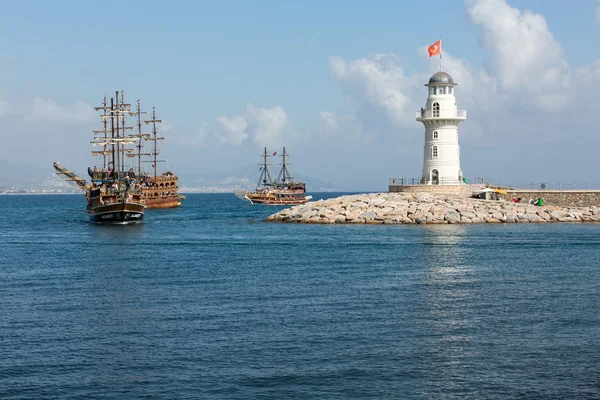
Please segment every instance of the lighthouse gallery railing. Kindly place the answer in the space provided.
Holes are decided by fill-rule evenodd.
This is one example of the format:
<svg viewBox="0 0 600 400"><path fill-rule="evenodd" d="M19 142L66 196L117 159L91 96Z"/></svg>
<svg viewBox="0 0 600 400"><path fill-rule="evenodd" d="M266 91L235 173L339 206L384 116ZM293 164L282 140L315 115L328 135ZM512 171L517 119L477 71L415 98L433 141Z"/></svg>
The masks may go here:
<svg viewBox="0 0 600 400"><path fill-rule="evenodd" d="M438 112L437 111L435 116L434 117L433 110L423 110L421 111L417 111L416 114L416 118L452 118L466 118L466 110L457 110L456 114L452 116L452 113L442 112L444 111Z"/></svg>

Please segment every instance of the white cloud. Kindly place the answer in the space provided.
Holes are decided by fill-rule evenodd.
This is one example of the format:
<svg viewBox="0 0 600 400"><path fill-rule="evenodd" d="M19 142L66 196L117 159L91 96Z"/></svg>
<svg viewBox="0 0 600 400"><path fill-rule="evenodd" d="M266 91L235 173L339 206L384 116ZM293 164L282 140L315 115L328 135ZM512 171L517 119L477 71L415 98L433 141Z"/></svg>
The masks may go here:
<svg viewBox="0 0 600 400"><path fill-rule="evenodd" d="M260 146L281 146L287 140L294 140L295 132L289 121L287 113L279 106L268 108L261 107L257 108L248 103L242 113L231 118L224 116L218 118L221 143L229 143L235 145L239 145L251 136L254 143Z"/></svg>
<svg viewBox="0 0 600 400"><path fill-rule="evenodd" d="M361 121L357 120L356 116L352 114L343 114L330 111L322 111L320 114L319 134L322 141L326 140L333 136L335 140L338 133L343 133L344 136L356 137L362 132L362 125Z"/></svg>
<svg viewBox="0 0 600 400"><path fill-rule="evenodd" d="M505 0L466 0L466 10L471 22L476 25L480 25L482 30L481 45L488 53L486 67L488 74L496 80L498 90L522 100L531 101L542 109L556 109L565 105L568 97L567 91L571 80L571 71L563 56L563 50L550 31L543 16L529 11L521 11L508 5Z"/></svg>
<svg viewBox="0 0 600 400"><path fill-rule="evenodd" d="M345 92L347 104L356 111L364 107L366 103L382 112L394 125L400 126L406 123L406 118L410 113L410 99L406 94L410 87L417 83L414 76L409 77L405 76L399 59L394 54L377 54L370 57L347 62L339 57L331 57L330 62L330 70L333 80L339 84Z"/></svg>
<svg viewBox="0 0 600 400"><path fill-rule="evenodd" d="M220 125L222 134L221 138L221 142L224 143L228 142L232 144L237 145L241 144L248 136L246 130L248 123L244 117L238 115L230 119L224 116L218 117L218 121Z"/></svg>
<svg viewBox="0 0 600 400"><path fill-rule="evenodd" d="M279 147L283 144L284 134L290 132L289 130L286 132L286 128L289 128L288 116L279 105L269 109L265 108L254 108L251 104L247 104L246 114L250 125L250 129L252 133L254 142L260 146L263 146L267 144Z"/></svg>
<svg viewBox="0 0 600 400"><path fill-rule="evenodd" d="M70 108L64 107L58 104L51 99L45 99L38 96L33 97L31 113L29 117L30 120L37 121L67 123L88 123L95 119L98 119L98 115L90 105L78 99Z"/></svg>
<svg viewBox="0 0 600 400"><path fill-rule="evenodd" d="M173 140L173 142L186 147L206 147L208 144L210 138L213 137L211 130L206 123L202 123L200 129L194 134L189 135L176 132L171 132L169 138Z"/></svg>
<svg viewBox="0 0 600 400"><path fill-rule="evenodd" d="M577 82L581 82L587 85L598 85L600 82L600 60L597 60L591 63L575 69L575 77Z"/></svg>
<svg viewBox="0 0 600 400"><path fill-rule="evenodd" d="M27 160L33 164L44 165L48 159L68 160L69 165L82 165L89 160L90 141L92 137L92 129L99 129L95 123L101 124L99 114L94 111L92 106L80 100L75 101L71 106L64 106L49 98L43 98L39 96L27 97L12 96L10 103L0 99L0 138L3 144L0 148L0 158L11 160ZM88 140L85 140L85 132L89 132Z"/></svg>

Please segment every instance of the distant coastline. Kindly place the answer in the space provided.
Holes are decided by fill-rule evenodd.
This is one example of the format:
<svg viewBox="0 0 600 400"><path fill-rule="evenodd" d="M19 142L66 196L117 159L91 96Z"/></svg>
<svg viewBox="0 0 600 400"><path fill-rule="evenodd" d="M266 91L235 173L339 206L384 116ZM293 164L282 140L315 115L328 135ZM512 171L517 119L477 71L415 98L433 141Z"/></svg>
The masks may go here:
<svg viewBox="0 0 600 400"><path fill-rule="evenodd" d="M26 196L33 195L80 195L84 193L82 192L12 192L8 193L0 193L0 196L11 196L28 195Z"/></svg>

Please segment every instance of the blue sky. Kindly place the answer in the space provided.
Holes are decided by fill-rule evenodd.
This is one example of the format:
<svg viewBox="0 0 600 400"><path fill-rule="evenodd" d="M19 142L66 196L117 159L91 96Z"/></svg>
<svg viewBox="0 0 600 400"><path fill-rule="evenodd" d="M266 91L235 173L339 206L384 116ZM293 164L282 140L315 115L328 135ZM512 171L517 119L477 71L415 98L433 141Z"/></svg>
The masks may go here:
<svg viewBox="0 0 600 400"><path fill-rule="evenodd" d="M593 109L579 106L592 100L580 96L581 88L596 85L599 25L596 1L551 2L539 0L430 1L426 3L389 1L367 2L350 1L170 2L131 1L119 3L112 12L107 3L66 1L5 1L0 16L0 137L0 158L48 167L56 159L79 170L94 162L88 152L91 129L99 127L100 118L85 109L100 103L102 96L123 89L130 102L140 97L145 108L156 105L168 139L163 147L171 168L193 185L197 176L226 172L252 164L263 146L274 148L285 144L293 156L294 170L354 190L384 189L390 176L420 176L423 128L413 118L426 96L422 85L437 65L424 54L424 48L442 36L448 72L458 80L458 107L467 109L469 119L461 127L461 163L466 176L493 176L496 180L534 181L571 180L594 181L595 158L578 152L574 142L580 134L589 141L589 126L598 122ZM539 85L531 81L542 72L555 68L562 71ZM480 92L488 91L496 107L482 106L489 98ZM387 105L388 94L406 100ZM511 57L524 60L511 72ZM544 106L528 108L529 99ZM532 162L542 167L536 172L529 169ZM565 161L562 167L556 166L556 156ZM578 77L586 67L586 83ZM539 98L553 91L551 101ZM521 35L511 35L511 29L520 29ZM534 86L546 87L541 95ZM505 28L515 22L520 28ZM545 52L531 50L539 45Z"/></svg>

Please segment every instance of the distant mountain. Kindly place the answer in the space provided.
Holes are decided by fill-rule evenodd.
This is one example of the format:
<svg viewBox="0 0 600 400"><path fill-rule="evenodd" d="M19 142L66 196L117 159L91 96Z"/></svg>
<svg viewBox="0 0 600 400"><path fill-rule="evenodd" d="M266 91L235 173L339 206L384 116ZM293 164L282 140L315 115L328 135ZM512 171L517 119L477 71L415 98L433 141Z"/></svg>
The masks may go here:
<svg viewBox="0 0 600 400"><path fill-rule="evenodd" d="M0 159L0 188L5 187L32 187L42 185L45 179L51 176L53 172L52 167L44 168L34 166L21 162L15 162L4 159Z"/></svg>

